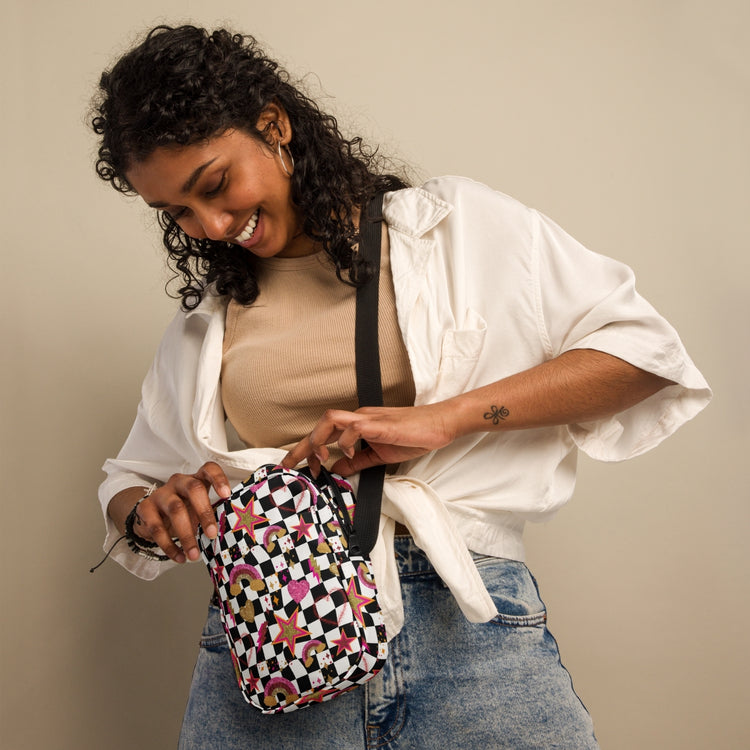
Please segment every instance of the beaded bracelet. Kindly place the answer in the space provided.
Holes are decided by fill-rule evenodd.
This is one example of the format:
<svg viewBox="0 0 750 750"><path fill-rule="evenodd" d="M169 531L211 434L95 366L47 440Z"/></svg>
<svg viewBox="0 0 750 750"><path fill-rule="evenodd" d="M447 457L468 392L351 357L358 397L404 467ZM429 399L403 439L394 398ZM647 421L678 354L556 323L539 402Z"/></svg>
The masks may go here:
<svg viewBox="0 0 750 750"><path fill-rule="evenodd" d="M137 510L141 502L151 495L154 492L158 485L154 483L149 487L147 491L134 506L126 518L125 523L126 533L122 535L114 542L106 553L103 559L96 565L89 570L91 574L100 567L109 557L115 548L121 541L126 540L128 546L134 553L151 560L155 560L164 561L170 558L166 555L161 554L151 551L158 546L155 542L147 540L135 533L134 529L134 525L137 515Z"/></svg>
<svg viewBox="0 0 750 750"><path fill-rule="evenodd" d="M152 484L147 491L136 503L126 518L125 523L125 536L128 546L132 552L150 560L166 561L170 558L166 555L152 551L159 545L155 542L144 538L137 534L134 529L134 525L137 517L137 511L141 503L153 493L157 489L157 484Z"/></svg>

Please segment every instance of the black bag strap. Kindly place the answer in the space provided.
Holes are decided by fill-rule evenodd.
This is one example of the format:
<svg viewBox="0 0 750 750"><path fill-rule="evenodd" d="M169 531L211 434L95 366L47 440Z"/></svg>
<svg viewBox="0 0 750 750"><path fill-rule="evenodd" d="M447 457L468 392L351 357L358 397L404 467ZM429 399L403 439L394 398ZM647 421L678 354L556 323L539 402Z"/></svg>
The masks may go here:
<svg viewBox="0 0 750 750"><path fill-rule="evenodd" d="M360 219L360 233L359 252L373 273L366 284L357 288L355 328L355 357L359 406L383 406L378 331L378 304L381 248L383 193L378 193L363 210ZM367 556L374 546L378 535L385 467L381 465L361 470L359 483L354 524L354 542L363 556ZM362 448L366 447L366 441L362 440Z"/></svg>

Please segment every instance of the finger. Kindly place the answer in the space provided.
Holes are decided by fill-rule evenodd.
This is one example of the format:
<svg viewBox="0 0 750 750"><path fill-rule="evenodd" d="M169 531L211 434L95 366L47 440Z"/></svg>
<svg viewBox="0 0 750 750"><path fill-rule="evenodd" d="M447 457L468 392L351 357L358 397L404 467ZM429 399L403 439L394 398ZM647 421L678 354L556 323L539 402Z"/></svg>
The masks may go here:
<svg viewBox="0 0 750 750"><path fill-rule="evenodd" d="M337 442L339 448L344 455L351 459L355 454L358 441L364 437L358 422L347 427L340 435Z"/></svg>
<svg viewBox="0 0 750 750"><path fill-rule="evenodd" d="M138 508L138 515L141 520L137 533L145 539L155 542L168 557L178 563L184 563L186 559L185 554L172 540L172 532L167 530L164 518L157 504L158 498L154 498L155 494L141 502Z"/></svg>
<svg viewBox="0 0 750 750"><path fill-rule="evenodd" d="M200 491L196 484L192 486L193 491L189 496L190 508L196 520L196 524L200 524L203 531L209 539L215 538L218 533L218 529L215 512L207 492ZM231 488L228 480L222 468L214 462L208 462L194 475L206 485L212 487L220 499L225 499L231 496Z"/></svg>
<svg viewBox="0 0 750 750"><path fill-rule="evenodd" d="M310 437L308 436L302 440L292 449L285 456L280 463L282 467L289 469L293 468L305 459L312 468L314 464L319 467L321 463L325 463L329 457L329 452L327 446L323 446L317 451L313 449L310 443Z"/></svg>
<svg viewBox="0 0 750 750"><path fill-rule="evenodd" d="M201 468L195 475L178 475L174 484L174 495L168 499L162 509L169 520L175 535L178 537L188 559L195 561L200 557L196 536L199 522L205 524L205 529L207 536L211 532L214 538L218 532L215 514L208 494L209 480Z"/></svg>
<svg viewBox="0 0 750 750"><path fill-rule="evenodd" d="M291 469L295 467L309 455L311 455L308 437L304 438L285 455L280 464L283 468Z"/></svg>
<svg viewBox="0 0 750 750"><path fill-rule="evenodd" d="M354 474L367 468L385 463L372 449L369 445L365 450L354 453L352 457L344 457L335 462L331 468L331 471L345 477Z"/></svg>
<svg viewBox="0 0 750 750"><path fill-rule="evenodd" d="M206 462L199 470L197 474L200 478L207 480L210 485L215 491L218 497L222 499L227 499L232 493L231 485L222 468L216 462Z"/></svg>
<svg viewBox="0 0 750 750"><path fill-rule="evenodd" d="M365 440L370 443L387 443L401 444L403 437L392 434L393 430L393 423L388 419L392 412L401 410L386 410L376 407L363 407L346 419L346 423L339 422L341 430L337 442L339 447L349 459L354 456L358 440Z"/></svg>
<svg viewBox="0 0 750 750"><path fill-rule="evenodd" d="M317 479L320 474L321 466L321 462L315 455L308 457L308 466L312 475L314 479Z"/></svg>
<svg viewBox="0 0 750 750"><path fill-rule="evenodd" d="M340 410L328 409L321 417L309 435L302 439L294 448L290 450L282 460L281 465L286 468L293 468L306 458L310 464L314 457L320 463L324 463L331 457L327 446L338 439L342 431L359 418L357 413ZM352 455L354 451L353 445L356 440L346 447L347 454Z"/></svg>
<svg viewBox="0 0 750 750"><path fill-rule="evenodd" d="M193 561L197 560L200 556L196 538L199 517L207 508L211 518L211 523L215 524L215 519L208 497L206 487L200 479L193 475L186 475L176 488L175 492L161 502L160 509L168 522L172 536L178 538L181 546L187 558Z"/></svg>
<svg viewBox="0 0 750 750"><path fill-rule="evenodd" d="M339 437L342 431L346 429L352 422L358 420L358 415L353 412L332 409L328 409L321 417L311 432L308 436L309 444L312 452L321 457L327 458L327 450L326 446L336 441Z"/></svg>

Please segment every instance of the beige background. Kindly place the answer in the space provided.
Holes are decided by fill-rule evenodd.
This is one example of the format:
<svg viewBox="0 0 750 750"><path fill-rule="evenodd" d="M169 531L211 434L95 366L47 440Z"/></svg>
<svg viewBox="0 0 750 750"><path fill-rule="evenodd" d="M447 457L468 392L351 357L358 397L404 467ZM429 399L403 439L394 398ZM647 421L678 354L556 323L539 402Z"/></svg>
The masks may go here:
<svg viewBox="0 0 750 750"><path fill-rule="evenodd" d="M2 748L173 748L210 585L200 565L181 569L152 584L140 582L110 562L91 577L87 569L100 558L101 522L95 496L102 461L117 450L130 427L144 371L175 304L162 293L165 277L154 223L139 206L96 181L91 165L94 142L85 125L85 110L99 72L138 32L160 20L195 20L207 26L226 21L261 38L296 74L306 75L311 91L346 124L413 166L418 176L453 173L475 177L544 211L590 247L628 262L638 274L641 291L674 323L717 394L710 408L653 453L621 465L596 465L582 458L577 498L552 524L529 529L529 558L551 613L550 623L579 693L593 714L601 744L608 750L748 748L747 552L748 506L748 225L750 158L750 13L744 0L529 1L497 0L450 2L295 0L99 1L4 0L2 25L2 215L3 469Z"/></svg>

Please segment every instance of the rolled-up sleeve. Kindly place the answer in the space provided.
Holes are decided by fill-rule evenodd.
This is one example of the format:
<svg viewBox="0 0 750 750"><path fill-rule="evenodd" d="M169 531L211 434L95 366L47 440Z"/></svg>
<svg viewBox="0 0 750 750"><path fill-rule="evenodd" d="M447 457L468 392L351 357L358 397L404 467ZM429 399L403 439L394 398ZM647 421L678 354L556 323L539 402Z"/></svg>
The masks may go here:
<svg viewBox="0 0 750 750"><path fill-rule="evenodd" d="M181 313L176 315L166 330L142 385L141 398L131 430L117 457L108 459L102 467L107 476L99 487L99 498L106 528L104 547L108 550L120 535L107 513L109 502L117 493L130 487L147 487L154 483L165 483L172 474L193 471L205 460L198 450L192 423L192 406L196 399L196 372L207 326L194 315L192 321ZM136 576L151 580L175 564L148 560L132 552L122 541L114 547L111 557Z"/></svg>
<svg viewBox="0 0 750 750"><path fill-rule="evenodd" d="M593 349L610 354L675 383L627 410L607 419L568 426L570 433L577 446L593 458L608 461L623 460L640 454L654 447L703 409L712 396L709 386L688 355L676 331L636 290L633 272L626 265L588 250L548 218L534 211L535 223L533 236L540 335L551 358L573 349Z"/></svg>
<svg viewBox="0 0 750 750"><path fill-rule="evenodd" d="M156 359L144 381L141 400L134 423L126 441L116 458L107 460L102 468L107 475L99 488L99 499L105 523L106 533L103 547L108 550L116 541L120 534L106 511L112 497L122 490L137 486L149 487L153 482L162 483L171 475L184 470L186 466L185 459L176 448L184 442L175 420L174 412L169 419L153 420L153 411L163 396L160 390ZM175 563L148 560L132 552L122 541L112 550L111 557L134 575L150 581Z"/></svg>

